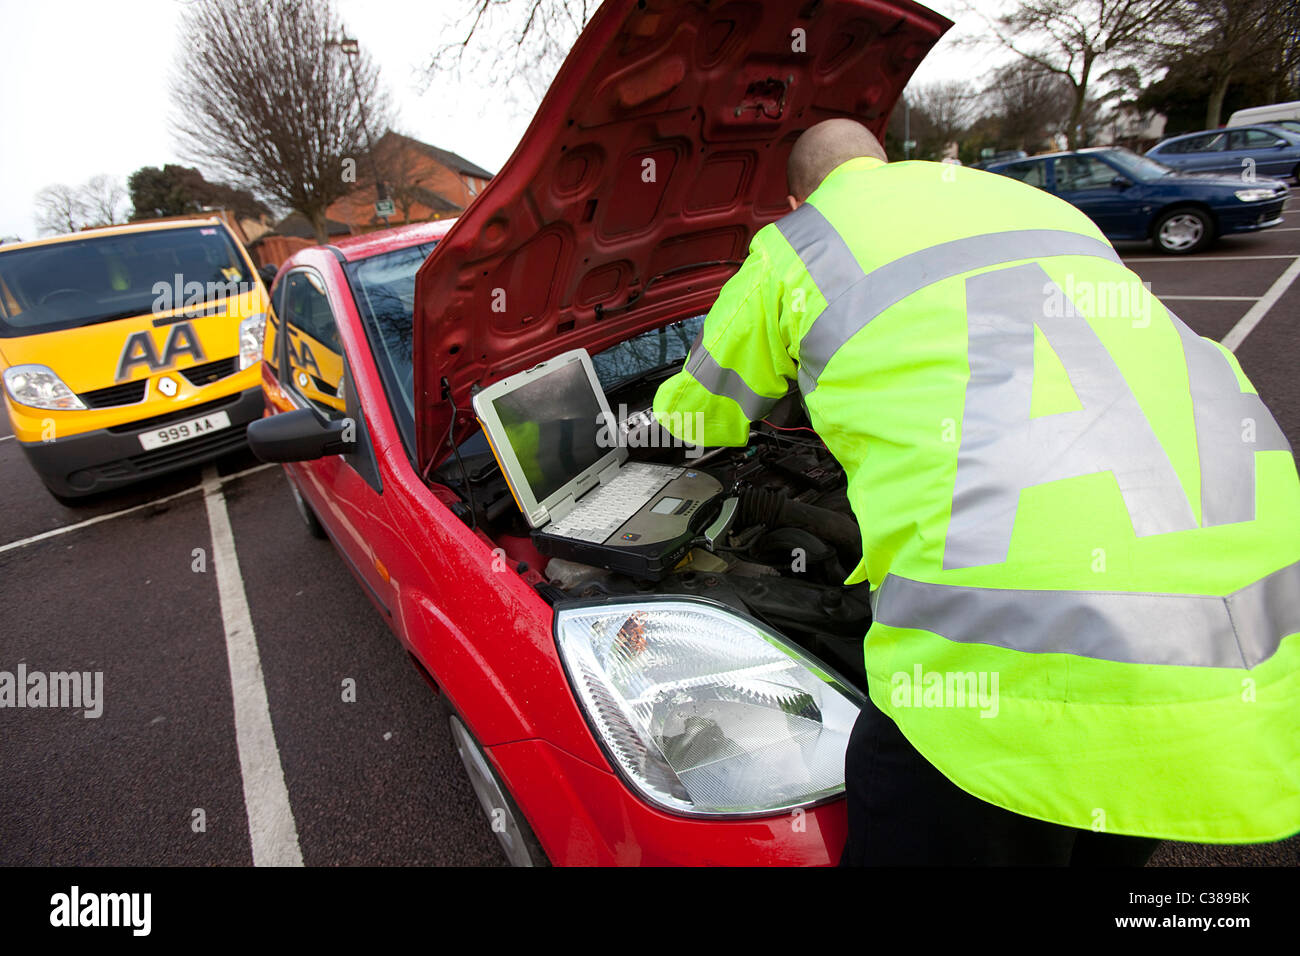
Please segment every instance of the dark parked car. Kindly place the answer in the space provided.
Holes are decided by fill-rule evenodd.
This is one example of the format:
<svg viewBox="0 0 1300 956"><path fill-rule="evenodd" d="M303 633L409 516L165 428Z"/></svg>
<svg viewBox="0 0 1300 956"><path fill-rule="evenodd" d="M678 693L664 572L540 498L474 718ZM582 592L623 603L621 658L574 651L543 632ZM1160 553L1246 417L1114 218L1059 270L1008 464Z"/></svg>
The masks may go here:
<svg viewBox="0 0 1300 956"><path fill-rule="evenodd" d="M1243 174L1263 176L1291 177L1300 180L1300 132L1280 123L1270 123L1199 132L1167 139L1148 150L1146 156L1181 171L1186 172L1231 174L1240 178Z"/></svg>
<svg viewBox="0 0 1300 956"><path fill-rule="evenodd" d="M1018 149L1014 150L1005 150L997 152L986 159L982 159L978 162L972 164L973 168L982 169L987 169L997 164L1027 157L1029 155L1023 150Z"/></svg>
<svg viewBox="0 0 1300 956"><path fill-rule="evenodd" d="M989 166L989 171L1015 178L1059 196L1087 213L1111 240L1152 240L1164 253L1187 254L1204 248L1220 235L1252 231L1279 225L1288 188L1281 180L1258 178L1249 183L1238 177L1183 174L1150 158L1119 148L1096 148L1047 155Z"/></svg>

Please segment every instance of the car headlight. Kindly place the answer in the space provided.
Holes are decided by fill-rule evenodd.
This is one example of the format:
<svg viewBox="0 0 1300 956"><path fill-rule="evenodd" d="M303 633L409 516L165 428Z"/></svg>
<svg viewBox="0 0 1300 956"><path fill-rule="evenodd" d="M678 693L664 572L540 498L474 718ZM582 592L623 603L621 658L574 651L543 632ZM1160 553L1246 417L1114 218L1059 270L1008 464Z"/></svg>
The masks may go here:
<svg viewBox="0 0 1300 956"><path fill-rule="evenodd" d="M240 352L239 357L239 369L243 370L257 363L262 357L266 318L266 313L257 313L247 317L240 322L239 331Z"/></svg>
<svg viewBox="0 0 1300 956"><path fill-rule="evenodd" d="M74 392L47 366L34 364L12 366L4 371L3 378L6 391L16 403L35 408L59 410L79 410L87 408Z"/></svg>
<svg viewBox="0 0 1300 956"><path fill-rule="evenodd" d="M557 610L555 628L560 654L578 699L618 769L646 799L666 809L683 814L707 816L768 814L793 809L836 795L844 789L844 751L864 698L764 626L709 602L673 598L570 607Z"/></svg>
<svg viewBox="0 0 1300 956"><path fill-rule="evenodd" d="M1235 195L1238 200L1245 202L1255 202L1270 199L1276 195L1275 190L1262 188L1250 188L1235 191Z"/></svg>

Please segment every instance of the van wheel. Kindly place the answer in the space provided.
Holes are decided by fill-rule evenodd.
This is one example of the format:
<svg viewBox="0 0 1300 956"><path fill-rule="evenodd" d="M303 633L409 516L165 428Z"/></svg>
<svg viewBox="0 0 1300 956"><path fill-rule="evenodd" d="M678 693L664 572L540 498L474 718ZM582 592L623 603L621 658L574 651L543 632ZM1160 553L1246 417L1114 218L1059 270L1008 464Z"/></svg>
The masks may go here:
<svg viewBox="0 0 1300 956"><path fill-rule="evenodd" d="M1155 223L1153 234L1157 248L1161 251L1170 254L1189 254L1205 248L1214 239L1214 225L1209 213L1193 207L1182 207L1162 214Z"/></svg>
<svg viewBox="0 0 1300 956"><path fill-rule="evenodd" d="M327 535L315 512L302 496L293 481L289 478L288 482L296 508L310 535L319 539L326 539Z"/></svg>
<svg viewBox="0 0 1300 956"><path fill-rule="evenodd" d="M452 711L448 717L453 742L464 765L474 791L505 856L511 865L519 867L550 866L545 853L526 820L500 780L482 749L459 716Z"/></svg>

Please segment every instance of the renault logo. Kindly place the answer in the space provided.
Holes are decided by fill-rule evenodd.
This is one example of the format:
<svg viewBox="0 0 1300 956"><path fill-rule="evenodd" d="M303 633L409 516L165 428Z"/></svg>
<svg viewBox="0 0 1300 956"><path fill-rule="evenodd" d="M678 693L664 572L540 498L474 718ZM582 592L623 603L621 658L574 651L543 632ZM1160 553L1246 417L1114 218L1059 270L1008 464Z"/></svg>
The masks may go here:
<svg viewBox="0 0 1300 956"><path fill-rule="evenodd" d="M163 395L167 397L172 397L176 395L178 390L178 384L174 379L168 376L161 376L157 382L157 390Z"/></svg>

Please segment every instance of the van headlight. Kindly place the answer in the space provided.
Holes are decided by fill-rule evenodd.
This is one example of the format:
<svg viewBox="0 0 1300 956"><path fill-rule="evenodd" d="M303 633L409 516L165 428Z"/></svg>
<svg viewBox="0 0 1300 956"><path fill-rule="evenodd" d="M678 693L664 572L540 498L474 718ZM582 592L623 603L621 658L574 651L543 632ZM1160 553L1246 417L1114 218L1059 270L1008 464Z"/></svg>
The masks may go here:
<svg viewBox="0 0 1300 956"><path fill-rule="evenodd" d="M555 630L560 654L576 696L614 764L643 797L665 809L691 816L769 815L817 802L844 791L844 752L864 697L774 632L717 604L684 597L566 607L556 611Z"/></svg>
<svg viewBox="0 0 1300 956"><path fill-rule="evenodd" d="M82 410L86 407L76 394L47 366L34 364L12 366L4 371L3 379L6 390L15 403L34 408L59 410Z"/></svg>
<svg viewBox="0 0 1300 956"><path fill-rule="evenodd" d="M239 326L239 341L240 345L239 362L239 370L244 370L260 361L262 357L266 318L266 313L256 313L242 320Z"/></svg>

